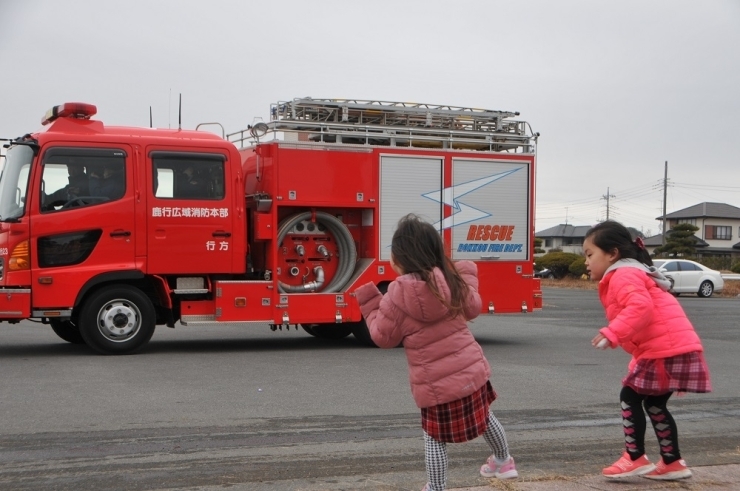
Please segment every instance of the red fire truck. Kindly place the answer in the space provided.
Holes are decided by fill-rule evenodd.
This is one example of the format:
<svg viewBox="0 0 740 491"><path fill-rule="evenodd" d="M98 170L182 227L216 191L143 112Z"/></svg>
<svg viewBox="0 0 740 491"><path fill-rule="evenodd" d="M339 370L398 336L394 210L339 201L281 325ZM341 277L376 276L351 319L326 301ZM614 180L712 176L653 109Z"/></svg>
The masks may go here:
<svg viewBox="0 0 740 491"><path fill-rule="evenodd" d="M271 105L269 119L227 136L196 130L113 127L95 119L96 106L71 102L52 108L42 120L42 129L9 142L0 180L0 321L15 323L27 319L47 324L65 341L85 344L104 354L130 353L148 343L157 325L233 323L242 326L301 327L312 336L340 339L351 334L366 344L372 343L353 293L359 285L372 281L382 289L396 276L389 264L391 239L397 219L412 212L436 224L452 260L468 259L477 262L484 313L528 312L541 307L540 284L533 276L533 228L537 134L513 112L394 102L300 98Z"/></svg>

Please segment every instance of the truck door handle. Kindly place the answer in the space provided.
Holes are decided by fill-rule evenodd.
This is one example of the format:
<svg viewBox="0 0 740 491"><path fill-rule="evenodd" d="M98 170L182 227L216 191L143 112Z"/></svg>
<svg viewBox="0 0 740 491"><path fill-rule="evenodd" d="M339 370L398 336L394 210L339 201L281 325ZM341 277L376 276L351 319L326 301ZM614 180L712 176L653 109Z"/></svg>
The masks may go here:
<svg viewBox="0 0 740 491"><path fill-rule="evenodd" d="M117 230L110 232L109 236L114 237L129 237L132 233L129 231L120 230Z"/></svg>
<svg viewBox="0 0 740 491"><path fill-rule="evenodd" d="M214 237L220 237L227 238L231 237L231 233L223 231L216 231L212 233L213 238Z"/></svg>

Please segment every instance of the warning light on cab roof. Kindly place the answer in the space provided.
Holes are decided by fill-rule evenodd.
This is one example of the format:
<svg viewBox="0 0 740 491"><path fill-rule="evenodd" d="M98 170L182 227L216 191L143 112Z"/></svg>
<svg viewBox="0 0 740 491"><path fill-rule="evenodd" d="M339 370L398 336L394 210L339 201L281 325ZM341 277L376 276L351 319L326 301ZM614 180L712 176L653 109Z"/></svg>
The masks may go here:
<svg viewBox="0 0 740 491"><path fill-rule="evenodd" d="M80 119L88 119L97 113L97 109L95 105L83 103L67 103L55 106L48 110L41 121L42 125L46 125L59 118L66 117Z"/></svg>

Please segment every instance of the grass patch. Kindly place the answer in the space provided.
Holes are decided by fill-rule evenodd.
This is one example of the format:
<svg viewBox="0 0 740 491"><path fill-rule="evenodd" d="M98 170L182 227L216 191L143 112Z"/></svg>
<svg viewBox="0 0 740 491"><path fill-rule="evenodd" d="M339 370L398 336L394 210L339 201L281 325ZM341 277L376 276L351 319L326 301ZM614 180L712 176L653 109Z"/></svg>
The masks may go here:
<svg viewBox="0 0 740 491"><path fill-rule="evenodd" d="M740 296L740 280L726 280L723 291L719 296L726 297L736 297Z"/></svg>
<svg viewBox="0 0 740 491"><path fill-rule="evenodd" d="M545 278L541 279L541 285L545 287L549 287L573 289L594 290L598 290L598 282L584 279L566 277L561 279L547 279Z"/></svg>
<svg viewBox="0 0 740 491"><path fill-rule="evenodd" d="M541 285L545 287L549 287L575 289L594 290L598 290L598 282L584 279L576 278L548 279L543 278L541 281ZM726 280L723 291L721 293L717 293L714 295L721 297L730 297L735 298L740 296L740 281L736 280Z"/></svg>

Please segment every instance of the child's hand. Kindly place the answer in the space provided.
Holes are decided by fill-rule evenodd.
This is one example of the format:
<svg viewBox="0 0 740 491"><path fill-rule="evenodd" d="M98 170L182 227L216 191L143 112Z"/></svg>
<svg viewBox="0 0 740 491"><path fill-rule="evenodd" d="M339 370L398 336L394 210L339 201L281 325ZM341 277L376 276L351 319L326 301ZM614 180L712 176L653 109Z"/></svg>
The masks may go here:
<svg viewBox="0 0 740 491"><path fill-rule="evenodd" d="M610 347L610 343L608 339L600 333L598 335L593 338L591 342L592 346L593 346L598 349L602 349L602 350L607 348Z"/></svg>

